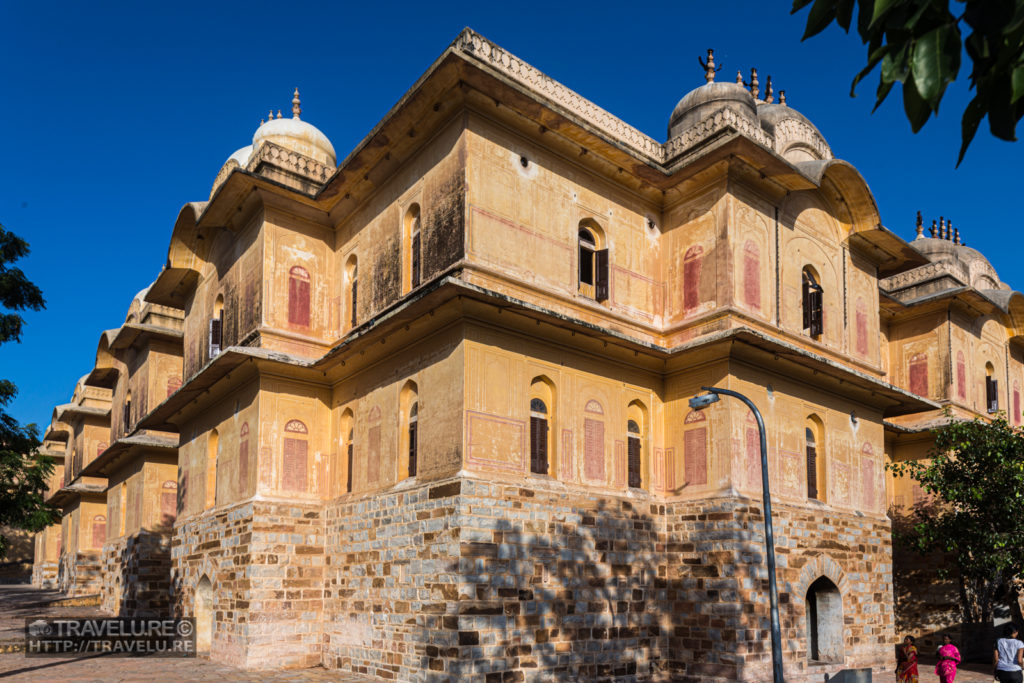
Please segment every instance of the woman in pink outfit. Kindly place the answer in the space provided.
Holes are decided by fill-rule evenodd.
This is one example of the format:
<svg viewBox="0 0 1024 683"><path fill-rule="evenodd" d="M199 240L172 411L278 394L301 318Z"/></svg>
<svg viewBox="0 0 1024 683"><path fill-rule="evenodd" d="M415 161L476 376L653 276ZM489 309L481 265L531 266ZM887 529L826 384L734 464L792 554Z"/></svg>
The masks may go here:
<svg viewBox="0 0 1024 683"><path fill-rule="evenodd" d="M935 668L935 673L939 678L940 683L953 683L957 672L957 667L961 660L961 656L956 647L952 643L949 634L943 634L942 639L943 644L938 650L938 654L939 660Z"/></svg>

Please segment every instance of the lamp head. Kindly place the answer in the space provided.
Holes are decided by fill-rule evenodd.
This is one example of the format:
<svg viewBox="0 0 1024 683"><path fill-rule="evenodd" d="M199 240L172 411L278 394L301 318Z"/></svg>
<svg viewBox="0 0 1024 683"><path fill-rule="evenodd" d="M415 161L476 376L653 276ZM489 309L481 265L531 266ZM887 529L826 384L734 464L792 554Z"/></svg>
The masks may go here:
<svg viewBox="0 0 1024 683"><path fill-rule="evenodd" d="M691 409L696 410L700 410L720 400L720 396L716 393L706 393L692 397L688 402Z"/></svg>

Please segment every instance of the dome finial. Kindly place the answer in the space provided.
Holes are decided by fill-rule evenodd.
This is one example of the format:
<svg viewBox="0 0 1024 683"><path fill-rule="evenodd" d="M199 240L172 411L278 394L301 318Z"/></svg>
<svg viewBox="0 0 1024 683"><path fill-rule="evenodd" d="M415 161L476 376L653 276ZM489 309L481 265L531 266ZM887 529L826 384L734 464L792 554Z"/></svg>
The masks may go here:
<svg viewBox="0 0 1024 683"><path fill-rule="evenodd" d="M759 99L760 89L757 76L757 68L751 68L751 79L749 84L751 95L754 97L755 101Z"/></svg>
<svg viewBox="0 0 1024 683"><path fill-rule="evenodd" d="M946 225L944 217L940 215L939 226L939 239L946 239Z"/></svg>
<svg viewBox="0 0 1024 683"><path fill-rule="evenodd" d="M781 89L779 95L780 93L779 104L785 106L786 104L786 91Z"/></svg>
<svg viewBox="0 0 1024 683"><path fill-rule="evenodd" d="M923 238L923 221L921 211L917 211L916 218L916 239L920 239Z"/></svg>
<svg viewBox="0 0 1024 683"><path fill-rule="evenodd" d="M280 109L278 109L276 117L277 119L281 119L282 118L282 114Z"/></svg>
<svg viewBox="0 0 1024 683"><path fill-rule="evenodd" d="M292 103L293 105L292 110L294 119L299 119L301 111L300 104L299 91L297 87L295 87Z"/></svg>
<svg viewBox="0 0 1024 683"><path fill-rule="evenodd" d="M768 75L766 84L765 95L765 102L769 104L774 103L774 96L773 92L772 79L770 75Z"/></svg>
<svg viewBox="0 0 1024 683"><path fill-rule="evenodd" d="M744 83L741 70L737 69L736 84L738 85L744 85Z"/></svg>
<svg viewBox="0 0 1024 683"><path fill-rule="evenodd" d="M936 238L937 236L937 231L936 222L933 218L932 224L929 230L930 236L932 238Z"/></svg>
<svg viewBox="0 0 1024 683"><path fill-rule="evenodd" d="M955 244L960 245L961 241L959 230L957 227L953 232L953 240ZM949 224L950 228L952 228L952 222L950 219Z"/></svg>
<svg viewBox="0 0 1024 683"><path fill-rule="evenodd" d="M273 111L271 108L268 112L268 121L270 121L274 120L274 116Z"/></svg>
<svg viewBox="0 0 1024 683"><path fill-rule="evenodd" d="M714 81L716 72L721 69L721 65L716 69L714 61L713 50L709 48L707 51L707 61L698 56L698 62L705 71L705 78L707 83L711 83Z"/></svg>

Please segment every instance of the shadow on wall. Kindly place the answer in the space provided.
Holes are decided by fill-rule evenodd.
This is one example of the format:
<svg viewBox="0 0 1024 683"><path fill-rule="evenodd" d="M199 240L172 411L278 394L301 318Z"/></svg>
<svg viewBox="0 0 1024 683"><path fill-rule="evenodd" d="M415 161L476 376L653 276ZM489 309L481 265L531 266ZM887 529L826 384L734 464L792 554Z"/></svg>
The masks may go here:
<svg viewBox="0 0 1024 683"><path fill-rule="evenodd" d="M483 506L497 503L464 495L459 565L461 598L456 604L457 616L446 618L444 634L422 629L415 639L425 680L521 680L522 675L539 680L647 680L693 676L743 680L743 662L735 656L737 633L749 618L738 607L733 613L717 612L719 574L713 558L691 552L684 567L669 568L668 561L677 543L667 544L663 521L637 510L629 501L587 499L576 505L562 504L556 499L502 502L484 516L476 513ZM534 492L519 488L518 496L532 499Z"/></svg>

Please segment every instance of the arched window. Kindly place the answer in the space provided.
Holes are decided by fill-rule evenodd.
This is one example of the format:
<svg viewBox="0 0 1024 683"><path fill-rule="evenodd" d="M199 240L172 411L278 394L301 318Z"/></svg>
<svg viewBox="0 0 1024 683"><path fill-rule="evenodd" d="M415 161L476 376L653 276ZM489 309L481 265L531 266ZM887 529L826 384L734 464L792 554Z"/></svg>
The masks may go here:
<svg viewBox="0 0 1024 683"><path fill-rule="evenodd" d="M807 494L808 499L825 500L826 483L825 478L825 465L823 435L823 424L817 416L811 415L807 419L805 426L805 443ZM819 449L823 450L819 457Z"/></svg>
<svg viewBox="0 0 1024 683"><path fill-rule="evenodd" d="M802 296L803 330L811 337L816 339L820 337L823 331L823 291L816 272L808 265L802 271Z"/></svg>
<svg viewBox="0 0 1024 683"><path fill-rule="evenodd" d="M350 328L354 328L357 323L358 280L358 264L357 257L353 254L348 259L346 266L346 279L348 291L348 295L346 298L349 314L348 321Z"/></svg>
<svg viewBox="0 0 1024 683"><path fill-rule="evenodd" d="M342 451L346 459L344 492L349 493L353 491L354 432L354 417L351 409L346 409L343 414L341 420L340 430L342 437Z"/></svg>
<svg viewBox="0 0 1024 683"><path fill-rule="evenodd" d="M298 419L287 420L284 428L282 474L282 489L289 491L306 491L307 487L308 439L308 430L305 424Z"/></svg>
<svg viewBox="0 0 1024 683"><path fill-rule="evenodd" d="M602 248L601 240L603 236L594 224L581 224L578 230L578 290L580 294L599 301L608 300L609 292L609 269L608 248Z"/></svg>
<svg viewBox="0 0 1024 683"><path fill-rule="evenodd" d="M249 489L248 483L249 479L249 427L248 422L244 422L241 427L239 432L238 495L243 496L248 493Z"/></svg>
<svg viewBox="0 0 1024 683"><path fill-rule="evenodd" d="M643 474L645 458L644 453L644 438L647 423L645 407L638 401L632 401L627 408L627 480L629 488L642 488L644 479Z"/></svg>
<svg viewBox="0 0 1024 683"><path fill-rule="evenodd" d="M218 431L215 429L210 432L208 437L207 452L207 463L205 499L205 509L211 509L216 505L217 472L219 449L219 438Z"/></svg>
<svg viewBox="0 0 1024 683"><path fill-rule="evenodd" d="M182 385L182 378L175 376L171 376L173 377L168 378L166 386L166 396L169 397L175 393Z"/></svg>
<svg viewBox="0 0 1024 683"><path fill-rule="evenodd" d="M92 525L91 544L92 548L102 548L106 539L106 515L95 515L92 519Z"/></svg>
<svg viewBox="0 0 1024 683"><path fill-rule="evenodd" d="M403 388L400 395L401 426L400 435L400 452L405 454L405 462L400 464L399 479L415 477L418 470L418 388L415 382L409 380Z"/></svg>
<svg viewBox="0 0 1024 683"><path fill-rule="evenodd" d="M549 474L553 471L552 462L554 447L553 431L555 404L555 393L553 384L547 377L539 376L531 380L530 391L530 472L538 474Z"/></svg>
<svg viewBox="0 0 1024 683"><path fill-rule="evenodd" d="M208 347L210 360L215 357L221 352L223 340L223 319L224 299L223 295L218 295L215 302L212 316L209 322L209 339Z"/></svg>
<svg viewBox="0 0 1024 683"><path fill-rule="evenodd" d="M132 410L131 407L132 400L131 391L129 390L126 394L123 407L122 420L122 435L128 435L131 431Z"/></svg>
<svg viewBox="0 0 1024 683"><path fill-rule="evenodd" d="M688 248L684 255L683 266L683 307L685 313L700 307L700 289L701 271L703 259L703 246L695 245Z"/></svg>
<svg viewBox="0 0 1024 683"><path fill-rule="evenodd" d="M404 221L404 241L406 248L406 265L405 292L419 286L421 281L421 231L420 208L418 204L412 204L407 211Z"/></svg>
<svg viewBox="0 0 1024 683"><path fill-rule="evenodd" d="M707 485L707 419L704 411L691 411L684 420L684 440L683 449L685 486Z"/></svg>
<svg viewBox="0 0 1024 683"><path fill-rule="evenodd" d="M929 387L928 356L924 353L919 353L912 356L909 360L909 366L908 370L910 391L921 396L927 397L929 394Z"/></svg>
<svg viewBox="0 0 1024 683"><path fill-rule="evenodd" d="M171 527L176 520L177 512L177 483L172 480L163 482L161 489L160 507L161 515L161 525L167 527Z"/></svg>
<svg viewBox="0 0 1024 683"><path fill-rule="evenodd" d="M994 368L991 362L987 362L985 366L985 371L986 375L985 382L985 389L987 413L996 413L999 409L998 382L994 376Z"/></svg>
<svg viewBox="0 0 1024 683"><path fill-rule="evenodd" d="M548 474L548 457L549 427L547 417L547 406L541 398L532 398L530 402L530 472L540 474Z"/></svg>
<svg viewBox="0 0 1024 683"><path fill-rule="evenodd" d="M301 266L293 266L289 272L288 321L291 324L306 327L310 325L310 284L311 280L309 272Z"/></svg>
<svg viewBox="0 0 1024 683"><path fill-rule="evenodd" d="M844 626L841 594L835 584L826 577L822 576L812 583L806 594L807 659L814 662L838 662L843 660L843 632Z"/></svg>

